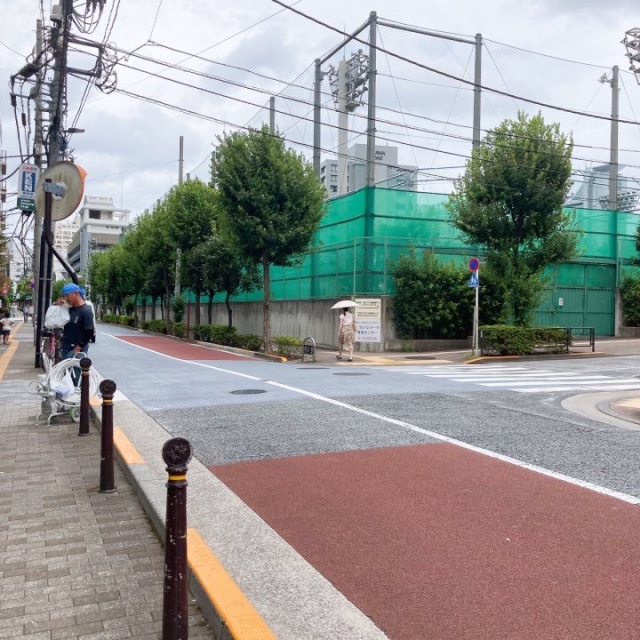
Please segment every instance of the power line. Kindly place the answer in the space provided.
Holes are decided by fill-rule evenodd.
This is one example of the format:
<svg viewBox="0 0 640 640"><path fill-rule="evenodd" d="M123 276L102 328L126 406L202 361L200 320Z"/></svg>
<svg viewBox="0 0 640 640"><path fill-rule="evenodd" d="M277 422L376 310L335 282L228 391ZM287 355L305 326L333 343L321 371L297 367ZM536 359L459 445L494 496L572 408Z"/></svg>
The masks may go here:
<svg viewBox="0 0 640 640"><path fill-rule="evenodd" d="M449 73L421 63L394 52L385 49L379 46L375 46L376 50L389 55L417 67L448 78L468 85L477 86L482 90L550 109L594 118L607 121L611 121L614 119L609 116L598 114L586 114L581 111L548 103L514 94L484 85L476 85L473 81L462 78ZM288 5L280 0L270 0L273 2L288 9L306 19L335 32L344 37L347 37L369 47L368 41L352 35L334 26L320 20ZM631 124L635 125L640 124L636 121L617 118L616 121L622 124Z"/></svg>

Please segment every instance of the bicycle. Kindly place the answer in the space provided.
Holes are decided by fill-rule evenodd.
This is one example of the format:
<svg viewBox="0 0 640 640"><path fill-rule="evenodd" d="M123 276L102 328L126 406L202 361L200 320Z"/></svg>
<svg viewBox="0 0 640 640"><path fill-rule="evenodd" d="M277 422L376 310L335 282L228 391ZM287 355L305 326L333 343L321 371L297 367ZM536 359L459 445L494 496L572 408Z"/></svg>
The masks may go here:
<svg viewBox="0 0 640 640"><path fill-rule="evenodd" d="M44 328L42 332L41 348L40 350L42 367L45 373L49 374L53 366L59 364L62 359L60 347L60 341L62 334L62 329L50 329Z"/></svg>

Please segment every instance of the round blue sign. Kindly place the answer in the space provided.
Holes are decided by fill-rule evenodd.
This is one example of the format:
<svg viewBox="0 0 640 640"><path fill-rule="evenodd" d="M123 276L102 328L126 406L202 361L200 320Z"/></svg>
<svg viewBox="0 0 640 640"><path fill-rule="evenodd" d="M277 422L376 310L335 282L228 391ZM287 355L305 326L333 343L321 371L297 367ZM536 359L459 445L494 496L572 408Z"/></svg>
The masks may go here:
<svg viewBox="0 0 640 640"><path fill-rule="evenodd" d="M474 257L469 260L469 267L470 271L475 272L479 269L480 263L478 259Z"/></svg>

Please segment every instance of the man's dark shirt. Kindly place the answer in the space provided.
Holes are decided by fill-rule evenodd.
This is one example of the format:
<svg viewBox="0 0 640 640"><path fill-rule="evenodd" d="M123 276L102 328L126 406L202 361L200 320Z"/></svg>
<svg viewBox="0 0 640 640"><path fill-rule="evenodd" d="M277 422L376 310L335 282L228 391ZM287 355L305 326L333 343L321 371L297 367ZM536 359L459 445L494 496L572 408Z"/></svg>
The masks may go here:
<svg viewBox="0 0 640 640"><path fill-rule="evenodd" d="M61 344L61 348L63 352L68 351L79 345L81 349L88 344L95 331L94 317L91 308L85 303L84 305L69 308L70 321L64 326Z"/></svg>

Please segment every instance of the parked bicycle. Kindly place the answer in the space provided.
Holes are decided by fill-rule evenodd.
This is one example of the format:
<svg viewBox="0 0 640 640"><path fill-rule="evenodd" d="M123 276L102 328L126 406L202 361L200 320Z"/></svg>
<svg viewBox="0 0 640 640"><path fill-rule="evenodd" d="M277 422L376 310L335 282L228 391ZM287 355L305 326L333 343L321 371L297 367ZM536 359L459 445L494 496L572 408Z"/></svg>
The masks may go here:
<svg viewBox="0 0 640 640"><path fill-rule="evenodd" d="M43 327L40 352L41 354L41 365L46 374L49 374L53 366L57 365L62 360L60 347L62 332L61 328L48 329Z"/></svg>

